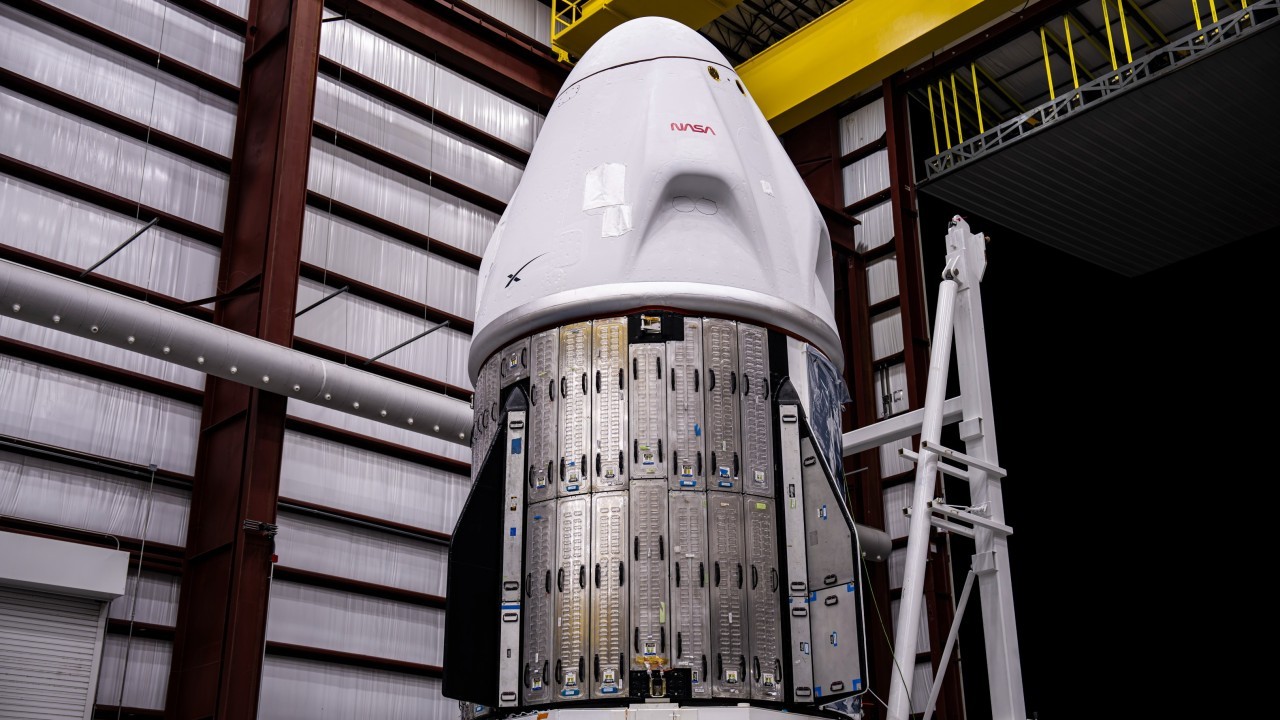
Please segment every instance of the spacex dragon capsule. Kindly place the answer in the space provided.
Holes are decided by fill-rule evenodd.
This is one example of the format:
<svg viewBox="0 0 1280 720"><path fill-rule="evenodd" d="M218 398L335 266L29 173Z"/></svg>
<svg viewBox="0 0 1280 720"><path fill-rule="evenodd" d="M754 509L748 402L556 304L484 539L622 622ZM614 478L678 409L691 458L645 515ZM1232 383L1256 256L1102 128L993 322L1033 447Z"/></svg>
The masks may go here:
<svg viewBox="0 0 1280 720"><path fill-rule="evenodd" d="M539 710L558 713L647 701L815 711L853 699L865 687L857 533L844 497L839 412L848 395L840 375L844 360L835 321L832 258L827 228L796 170L730 63L699 34L671 20L641 17L602 37L577 64L553 103L519 186L483 255L469 370L474 381L473 488L450 542L443 692L466 707L500 716Z"/></svg>

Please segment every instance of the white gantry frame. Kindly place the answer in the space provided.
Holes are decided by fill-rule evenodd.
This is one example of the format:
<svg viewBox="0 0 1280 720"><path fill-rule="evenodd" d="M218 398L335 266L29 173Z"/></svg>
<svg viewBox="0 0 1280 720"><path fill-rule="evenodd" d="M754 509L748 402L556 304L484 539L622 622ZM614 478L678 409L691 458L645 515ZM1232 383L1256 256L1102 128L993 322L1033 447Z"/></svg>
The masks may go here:
<svg viewBox="0 0 1280 720"><path fill-rule="evenodd" d="M974 578L980 591L993 720L1025 720L1026 716L1007 548L1009 529L1005 522L1001 486L1005 473L998 463L980 285L986 266L984 236L971 233L966 222L958 216L952 220L947 237L947 261L939 291L924 408L843 435L843 448L846 455L869 449L920 432L919 453L903 451L916 465L901 605L894 636L895 673L889 696L888 720L906 720L912 710L910 704L926 562L931 525L974 539L976 550L926 707L913 709L930 719ZM964 509L950 507L934 495L939 471L969 481L972 506ZM940 446L941 426L958 421L964 453ZM945 399L953 337L961 392L959 398Z"/></svg>

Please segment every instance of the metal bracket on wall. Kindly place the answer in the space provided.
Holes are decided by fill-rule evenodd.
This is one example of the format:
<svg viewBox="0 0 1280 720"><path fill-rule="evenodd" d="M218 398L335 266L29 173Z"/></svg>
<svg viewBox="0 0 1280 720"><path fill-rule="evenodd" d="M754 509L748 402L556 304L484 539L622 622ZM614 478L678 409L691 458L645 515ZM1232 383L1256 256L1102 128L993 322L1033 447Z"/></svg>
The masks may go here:
<svg viewBox="0 0 1280 720"><path fill-rule="evenodd" d="M105 263L128 246L135 240L158 223L159 217L153 219L140 228L106 255L82 272L79 277L83 278Z"/></svg>
<svg viewBox="0 0 1280 720"><path fill-rule="evenodd" d="M269 538L274 538L278 533L278 526L275 524L249 519L245 519L243 523L243 529L250 532L255 532Z"/></svg>
<svg viewBox="0 0 1280 720"><path fill-rule="evenodd" d="M446 321L426 330L419 334L397 345L374 356L365 361L362 365L368 365L387 355L423 338L440 329L448 326L451 321Z"/></svg>

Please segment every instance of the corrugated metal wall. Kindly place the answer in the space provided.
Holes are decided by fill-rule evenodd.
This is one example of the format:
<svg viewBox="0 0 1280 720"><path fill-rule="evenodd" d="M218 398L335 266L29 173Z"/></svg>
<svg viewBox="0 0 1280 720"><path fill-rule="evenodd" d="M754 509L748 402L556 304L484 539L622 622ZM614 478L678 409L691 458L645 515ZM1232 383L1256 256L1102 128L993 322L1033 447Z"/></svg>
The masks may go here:
<svg viewBox="0 0 1280 720"><path fill-rule="evenodd" d="M297 319L295 336L360 362L434 327L446 315L458 319L449 326L382 358L376 365L403 373L402 379L438 383L465 397L472 389L466 370L479 260L504 206L516 189L543 115L447 68L415 50L328 11L323 25L315 118L320 131L312 144L298 309L302 309L353 281L380 292L347 292ZM277 578L272 586L259 718L328 717L448 717L458 708L439 694L447 541L468 490L468 449L301 403L291 403L281 471ZM473 3L476 8L535 38L548 34L547 8L533 0Z"/></svg>
<svg viewBox="0 0 1280 720"><path fill-rule="evenodd" d="M243 44L238 36L180 7L159 0L34 0L30 3L0 4L0 228L0 255L65 274L91 265L158 214L162 221L96 271L99 282L172 304L213 295L219 254L216 240L224 218L236 105L212 88L238 85ZM98 705L162 710L168 682L183 546L186 539L204 376L128 353L7 319L0 323L0 515L5 526L114 547L113 536L137 558L144 542L148 570L137 578L137 561L130 565L129 593L111 604L97 700ZM146 465L157 465L161 481L152 485ZM179 63L187 67L182 78L166 70ZM244 3L220 3L242 13Z"/></svg>
<svg viewBox="0 0 1280 720"><path fill-rule="evenodd" d="M517 30L544 45L550 45L550 5L528 0L469 0L469 4Z"/></svg>
<svg viewBox="0 0 1280 720"><path fill-rule="evenodd" d="M38 0L0 4L0 227L0 255L67 275L89 266L158 214L161 222L96 271L91 282L170 305L215 295L244 41L201 9L157 0ZM373 370L466 397L472 389L465 370L480 254L521 176L543 116L403 45L347 20L323 23L298 309L349 283L359 287L299 318L295 332L302 348L359 363L449 318L452 325L381 359ZM315 407L291 403L282 466L277 578L272 588L260 712L261 717L443 717L457 710L438 694L447 539L467 491L467 449ZM0 515L4 525L83 542L115 543L96 534L111 533L136 554L147 541L147 568L111 606L98 706L161 710L165 704L205 376L115 349L9 320L0 320ZM474 0L473 8L542 45L549 41L549 8L535 0ZM249 0L206 0L208 4L244 19ZM159 483L150 484L149 464L158 466ZM147 632L128 635L129 619Z"/></svg>

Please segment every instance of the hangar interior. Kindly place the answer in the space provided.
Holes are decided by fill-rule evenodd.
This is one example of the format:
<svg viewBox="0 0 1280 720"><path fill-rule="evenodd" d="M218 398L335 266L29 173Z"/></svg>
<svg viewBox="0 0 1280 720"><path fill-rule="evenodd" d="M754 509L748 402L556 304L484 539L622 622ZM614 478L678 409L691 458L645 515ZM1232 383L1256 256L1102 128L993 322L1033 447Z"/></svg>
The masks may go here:
<svg viewBox="0 0 1280 720"><path fill-rule="evenodd" d="M1142 277L1276 230L1276 96L1263 91L1277 64L1278 0L948 0L911 15L886 0L698 0L685 3L597 0L0 0L0 261L95 287L469 404L477 390L467 359L476 323L482 256L514 194L572 63L609 30L635 15L664 14L694 28L731 62L815 200L831 241L835 310L850 400L842 414L845 432L924 407L933 309L947 219L963 213L977 233L1042 243L1109 276ZM303 401L25 321L16 305L0 308L0 717L189 718L455 718L460 707L442 694L448 545L472 484L472 450L455 442ZM884 718L895 663L912 675L911 717L923 715L973 551L968 539L932 530L915 656L893 658L892 637L902 596L915 465L901 450L920 450L910 436L845 458L847 502L859 522L886 532L893 543L886 562L866 564L867 718ZM978 629L940 683L934 717L954 720L991 714ZM1014 554L1014 575L1040 572Z"/></svg>

